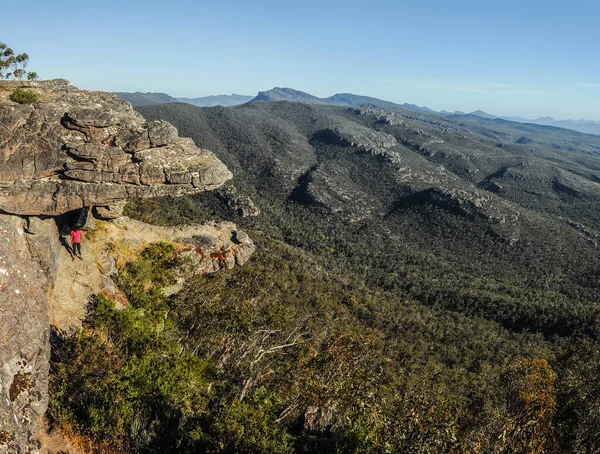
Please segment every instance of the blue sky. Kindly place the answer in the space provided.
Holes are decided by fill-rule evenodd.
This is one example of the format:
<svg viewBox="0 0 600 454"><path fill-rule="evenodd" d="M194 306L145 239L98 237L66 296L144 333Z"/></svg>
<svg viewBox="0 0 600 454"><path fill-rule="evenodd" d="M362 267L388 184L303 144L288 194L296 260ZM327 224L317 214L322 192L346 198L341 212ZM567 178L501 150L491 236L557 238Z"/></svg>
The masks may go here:
<svg viewBox="0 0 600 454"><path fill-rule="evenodd" d="M474 0L284 1L197 1L109 0L98 2L64 0L60 2L22 0L3 4L0 38L16 51L30 54L30 68L45 78L66 78L80 88L113 91L162 91L174 96L200 96L223 93L253 94L277 86L292 87L322 97L342 91L368 95L401 103L408 102L436 109L472 111L479 108L496 114L532 117L548 115L558 118L586 118L600 120L600 1L596 0Z"/></svg>

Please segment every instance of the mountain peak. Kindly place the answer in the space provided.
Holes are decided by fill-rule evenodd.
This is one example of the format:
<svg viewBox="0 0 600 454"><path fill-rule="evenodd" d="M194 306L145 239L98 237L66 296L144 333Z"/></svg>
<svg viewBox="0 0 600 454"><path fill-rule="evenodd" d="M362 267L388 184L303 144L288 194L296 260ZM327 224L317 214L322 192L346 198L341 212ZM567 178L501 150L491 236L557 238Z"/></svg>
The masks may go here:
<svg viewBox="0 0 600 454"><path fill-rule="evenodd" d="M481 110L477 110L472 112L468 115L472 115L477 116L483 118L494 119L499 117L487 113Z"/></svg>
<svg viewBox="0 0 600 454"><path fill-rule="evenodd" d="M290 88L284 87L274 87L273 89L265 91L260 91L253 100L258 101L285 101L322 104L325 102L319 98L304 92Z"/></svg>
<svg viewBox="0 0 600 454"><path fill-rule="evenodd" d="M420 113L428 113L435 112L425 107L421 107L410 104L404 104L402 105L369 96L359 95L351 93L338 93L326 98L320 98L305 92L289 88L275 87L274 89L259 92L253 101L287 101L314 104L319 104L356 107L367 105L391 109L401 108Z"/></svg>

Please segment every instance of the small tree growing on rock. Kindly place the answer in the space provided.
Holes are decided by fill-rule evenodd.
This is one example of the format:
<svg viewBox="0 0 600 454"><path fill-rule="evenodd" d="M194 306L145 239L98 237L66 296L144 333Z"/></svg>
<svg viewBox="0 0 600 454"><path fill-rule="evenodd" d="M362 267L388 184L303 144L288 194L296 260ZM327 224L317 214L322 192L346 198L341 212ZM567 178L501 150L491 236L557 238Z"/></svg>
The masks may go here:
<svg viewBox="0 0 600 454"><path fill-rule="evenodd" d="M29 57L27 53L23 53L15 55L14 51L4 43L0 42L0 79L8 79L12 78L21 80L25 78L28 80L34 80L38 78L37 72L29 72L25 69L29 61Z"/></svg>

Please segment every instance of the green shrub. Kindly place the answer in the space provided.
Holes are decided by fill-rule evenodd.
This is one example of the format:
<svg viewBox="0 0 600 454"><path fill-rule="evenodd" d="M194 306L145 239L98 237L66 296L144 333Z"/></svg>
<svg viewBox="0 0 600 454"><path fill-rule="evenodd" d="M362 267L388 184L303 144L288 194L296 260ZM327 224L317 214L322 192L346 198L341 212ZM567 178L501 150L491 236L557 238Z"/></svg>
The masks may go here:
<svg viewBox="0 0 600 454"><path fill-rule="evenodd" d="M395 293L371 287L335 263L274 239L269 234L248 231L260 247L246 266L189 279L182 291L167 299L160 288L173 282L180 257L175 246L158 242L145 249L135 261L120 265L118 282L130 305L119 311L111 299L98 294L84 329L53 345L50 415L61 424L112 452L148 453L157 452L321 453L466 452L551 452L559 441L564 447L575 443L582 449L563 452L592 452L598 444L597 418L599 355L594 340L586 349L566 341L554 342L538 334L512 333L491 321L446 310L442 297L436 309L398 298ZM334 409L331 430L312 430L303 417L309 407ZM460 303L472 294L466 291L442 294ZM565 360L559 351L571 345L571 353ZM491 292L481 292L480 301Z"/></svg>
<svg viewBox="0 0 600 454"><path fill-rule="evenodd" d="M8 98L12 101L21 104L37 104L39 101L39 96L36 92L19 88L15 88Z"/></svg>
<svg viewBox="0 0 600 454"><path fill-rule="evenodd" d="M85 329L64 337L54 346L53 381L50 411L54 418L77 432L85 434L111 452L166 452L167 447L189 446L192 435L201 438L203 429L192 423L204 414L211 394L210 389L216 375L212 363L183 350L178 340L180 334L167 317L168 306L159 285L166 280L175 257L175 248L167 243L157 243L148 247L137 261L131 262L123 272L120 282L123 290L129 297L131 306L118 311L113 301L102 294L96 295Z"/></svg>
<svg viewBox="0 0 600 454"><path fill-rule="evenodd" d="M281 454L293 452L293 437L284 430L276 421L277 416L281 410L277 395L268 392L265 388L260 388L246 400L234 399L223 406L222 410L216 418L212 428L217 452L256 453Z"/></svg>

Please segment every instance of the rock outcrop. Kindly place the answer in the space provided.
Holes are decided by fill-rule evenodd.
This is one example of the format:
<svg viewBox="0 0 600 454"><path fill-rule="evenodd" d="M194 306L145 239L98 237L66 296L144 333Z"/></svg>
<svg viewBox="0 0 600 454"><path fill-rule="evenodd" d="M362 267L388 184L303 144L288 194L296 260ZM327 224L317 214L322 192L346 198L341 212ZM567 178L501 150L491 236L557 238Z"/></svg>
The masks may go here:
<svg viewBox="0 0 600 454"><path fill-rule="evenodd" d="M99 219L114 219L114 231L127 229L121 216L123 204L129 198L169 195L174 196L216 189L232 178L232 174L212 152L198 148L191 139L180 138L175 127L163 121L147 122L125 102L108 93L81 91L62 80L39 82L0 81L0 453L32 453L40 450L36 434L48 403L49 336L50 322L60 328L78 327L72 321L81 318L88 295L115 285L110 279L114 264L107 253L87 257L88 262L67 262L78 267L71 276L65 266L66 250L62 247L57 227L75 210L92 207L92 214ZM179 241L196 268L190 272L210 272L244 263L255 249L252 241L231 223L188 227L185 231L157 229L145 237L138 231L151 228L137 225L129 233L139 241ZM33 105L22 105L9 100L9 95L16 87L36 91L41 102ZM65 272L72 283L65 285ZM88 225L95 221L90 214ZM74 301L81 306L69 306Z"/></svg>
<svg viewBox="0 0 600 454"><path fill-rule="evenodd" d="M22 218L0 214L0 453L28 452L37 448L35 436L39 421L46 409L48 398L48 367L50 351L48 338L49 334L47 295L53 284L56 273L59 242L55 222L51 218L40 222L35 235L24 233L26 221Z"/></svg>
<svg viewBox="0 0 600 454"><path fill-rule="evenodd" d="M225 185L217 191L218 196L226 203L228 207L235 211L239 215L243 217L254 217L260 215L260 210L253 201L247 196L239 193L236 187L232 185Z"/></svg>
<svg viewBox="0 0 600 454"><path fill-rule="evenodd" d="M146 122L129 104L108 93L80 91L62 79L53 81L25 83L17 81L0 81L0 205L0 209L13 214L28 215L56 215L85 206L106 206L127 198L185 194L218 188L233 175L210 151L198 149L192 140L178 137L177 129L163 121ZM24 105L7 101L11 89L24 85L39 93L41 103L34 105Z"/></svg>
<svg viewBox="0 0 600 454"><path fill-rule="evenodd" d="M122 217L113 222L96 222L96 227L85 234L83 242L83 260L75 260L65 248L60 249L58 273L53 290L49 296L50 316L50 323L60 330L66 331L79 328L86 314L87 304L92 294L102 292L119 300L120 292L114 281L119 269L119 263L136 257L145 246L154 242L167 241L176 245L184 264L178 271L178 284L165 289L165 293L169 295L180 290L184 281L193 275L211 273L223 269L230 269L237 265L244 265L255 250L252 240L234 224L229 222L169 227L152 225L128 218Z"/></svg>
<svg viewBox="0 0 600 454"><path fill-rule="evenodd" d="M338 144L344 146L355 147L366 152L378 155L387 155L390 153L389 149L397 145L397 141L395 137L383 132L375 131L358 124L348 124L344 123L332 128L328 128L319 134L320 138L328 142Z"/></svg>
<svg viewBox="0 0 600 454"><path fill-rule="evenodd" d="M376 122L381 124L385 124L393 126L403 125L404 121L401 115L380 108L374 107L362 106L355 108L350 108L349 110L354 113L358 115L365 116L373 116Z"/></svg>
<svg viewBox="0 0 600 454"><path fill-rule="evenodd" d="M418 210L426 210L433 205L447 212L469 220L473 222L482 221L488 231L493 232L496 236L512 246L519 241L521 234L519 220L522 213L512 204L503 200L492 193L471 188L455 188L433 187L407 196L397 201L395 210L411 208Z"/></svg>
<svg viewBox="0 0 600 454"><path fill-rule="evenodd" d="M368 218L376 213L383 213L382 204L373 196L363 191L353 182L353 178L349 170L336 166L332 163L327 162L319 166L316 166L303 176L298 185L290 197L290 200L304 204L323 207L329 211L338 215L347 222L358 222Z"/></svg>
<svg viewBox="0 0 600 454"><path fill-rule="evenodd" d="M334 432L340 427L340 418L334 407L323 407L309 406L301 416L296 423L306 434L324 438L331 437Z"/></svg>

